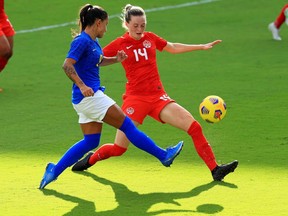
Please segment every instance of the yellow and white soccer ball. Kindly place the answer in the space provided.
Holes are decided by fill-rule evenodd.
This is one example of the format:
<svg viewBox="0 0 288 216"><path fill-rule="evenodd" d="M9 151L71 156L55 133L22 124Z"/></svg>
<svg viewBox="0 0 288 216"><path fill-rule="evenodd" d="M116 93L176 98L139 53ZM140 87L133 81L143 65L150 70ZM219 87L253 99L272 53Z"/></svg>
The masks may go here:
<svg viewBox="0 0 288 216"><path fill-rule="evenodd" d="M210 95L212 96L208 96L205 98L203 100L200 104L199 109L200 115L202 119L209 123L216 123L220 121L225 117L226 113L226 105L224 101L221 97L214 95Z"/></svg>

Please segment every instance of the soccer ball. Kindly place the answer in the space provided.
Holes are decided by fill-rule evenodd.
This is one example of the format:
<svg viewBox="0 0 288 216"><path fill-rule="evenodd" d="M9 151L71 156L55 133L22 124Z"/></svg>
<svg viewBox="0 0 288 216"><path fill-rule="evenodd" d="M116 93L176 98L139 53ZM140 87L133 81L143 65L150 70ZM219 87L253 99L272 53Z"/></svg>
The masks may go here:
<svg viewBox="0 0 288 216"><path fill-rule="evenodd" d="M199 109L200 115L202 119L209 123L216 123L223 119L225 117L226 113L226 105L224 101L221 97L214 95L210 95L212 96L207 96L200 104Z"/></svg>

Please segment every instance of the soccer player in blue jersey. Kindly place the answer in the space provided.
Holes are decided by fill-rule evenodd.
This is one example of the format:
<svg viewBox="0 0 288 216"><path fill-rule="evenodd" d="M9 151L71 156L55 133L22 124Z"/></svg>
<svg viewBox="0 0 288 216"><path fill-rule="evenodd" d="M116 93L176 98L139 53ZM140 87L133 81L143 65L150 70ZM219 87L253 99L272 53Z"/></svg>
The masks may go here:
<svg viewBox="0 0 288 216"><path fill-rule="evenodd" d="M79 22L80 30L80 34L75 36L63 65L63 69L68 77L73 81L72 94L72 103L75 110L79 116L79 123L83 133L84 138L73 145L61 158L56 164L52 163L48 163L42 180L39 187L41 190L48 184L53 181L68 167L72 165L80 159L83 155L97 147L99 145L103 122L104 122L122 131L135 146L145 151L159 159L164 166L170 166L174 159L180 152L183 146L183 140L174 146L163 149L158 146L146 135L137 129L133 123L123 112L113 99L104 94L100 85L99 68L100 63L103 66L126 60L127 56L124 51L118 51L115 57L105 57L99 44L98 39L103 37L107 29L108 19L108 14L101 7L88 4L80 8L80 18Z"/></svg>

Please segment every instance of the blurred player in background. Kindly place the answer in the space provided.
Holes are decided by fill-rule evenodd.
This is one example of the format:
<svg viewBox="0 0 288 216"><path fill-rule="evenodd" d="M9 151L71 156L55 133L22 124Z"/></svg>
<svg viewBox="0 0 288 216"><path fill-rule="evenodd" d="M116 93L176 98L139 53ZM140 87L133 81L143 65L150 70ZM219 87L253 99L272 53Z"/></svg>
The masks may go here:
<svg viewBox="0 0 288 216"><path fill-rule="evenodd" d="M203 134L201 126L187 110L171 99L165 91L159 76L156 58L156 51L166 51L173 54L193 51L198 50L206 50L210 49L215 45L222 41L218 40L205 44L195 45L191 44L171 43L151 32L146 32L146 16L144 10L140 7L127 4L123 10L122 17L122 25L127 31L124 35L114 40L103 49L105 56L113 56L120 50L124 50L129 57L121 63L126 73L126 77L128 81L126 84L126 91L123 97L123 102L122 109L133 121L136 126L141 125L146 117L150 116L159 122L168 124L184 131L192 138L195 147L199 155L207 165L211 172L214 180L220 181L237 167L239 161L234 161L228 164L222 165L218 165L211 147ZM72 167L72 171L82 171L90 167L98 161L106 159L112 156L120 156L128 149L129 141L121 130L117 130L116 136L114 144L106 144L100 147L94 154L90 153Z"/></svg>
<svg viewBox="0 0 288 216"><path fill-rule="evenodd" d="M122 131L135 146L158 158L163 165L168 167L181 150L183 145L182 141L173 147L168 147L166 150L159 147L145 134L137 129L130 118L125 115L121 109L115 102L115 101L103 93L103 89L100 85L99 66L100 64L104 66L125 60L127 56L124 51L118 51L115 55L108 58L104 56L100 45L97 39L103 37L107 29L108 21L108 14L101 7L88 4L80 8L79 21L80 33L73 40L66 58L63 65L63 69L68 77L73 81L72 94L72 104L79 117L79 122L84 138L73 145L61 158L56 164L52 163L48 163L43 177L39 187L41 190L48 184L53 181L68 167L72 165L80 159L85 154L94 149L99 145L103 122L104 122Z"/></svg>
<svg viewBox="0 0 288 216"><path fill-rule="evenodd" d="M12 57L13 51L13 38L15 34L15 32L12 25L9 20L4 10L4 0L0 0L0 72L4 69L7 64L9 59ZM0 92L4 91L2 90L4 89L0 88Z"/></svg>
<svg viewBox="0 0 288 216"><path fill-rule="evenodd" d="M270 23L268 27L271 32L272 32L272 36L274 40L278 40L278 41L282 40L282 39L279 34L279 31L283 23L286 22L287 26L288 24L288 4L286 4L281 10L280 14L278 16L274 22Z"/></svg>

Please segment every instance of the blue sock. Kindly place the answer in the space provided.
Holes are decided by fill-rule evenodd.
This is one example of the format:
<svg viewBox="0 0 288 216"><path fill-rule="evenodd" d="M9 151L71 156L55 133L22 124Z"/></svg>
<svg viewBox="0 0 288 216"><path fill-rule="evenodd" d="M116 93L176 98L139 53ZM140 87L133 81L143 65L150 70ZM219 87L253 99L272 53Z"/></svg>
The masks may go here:
<svg viewBox="0 0 288 216"><path fill-rule="evenodd" d="M139 130L137 128L130 119L126 115L126 117L123 123L119 129L120 130L125 133L126 137L128 138L130 142L138 148L143 150L159 159L161 162L166 156L166 151L155 144L154 141L145 134Z"/></svg>
<svg viewBox="0 0 288 216"><path fill-rule="evenodd" d="M58 162L56 165L55 170L55 175L56 177L60 175L66 168L71 166L84 156L84 154L92 150L98 146L100 141L100 138L101 134L90 134L88 135L84 135L84 139L81 140L74 144L62 157Z"/></svg>

